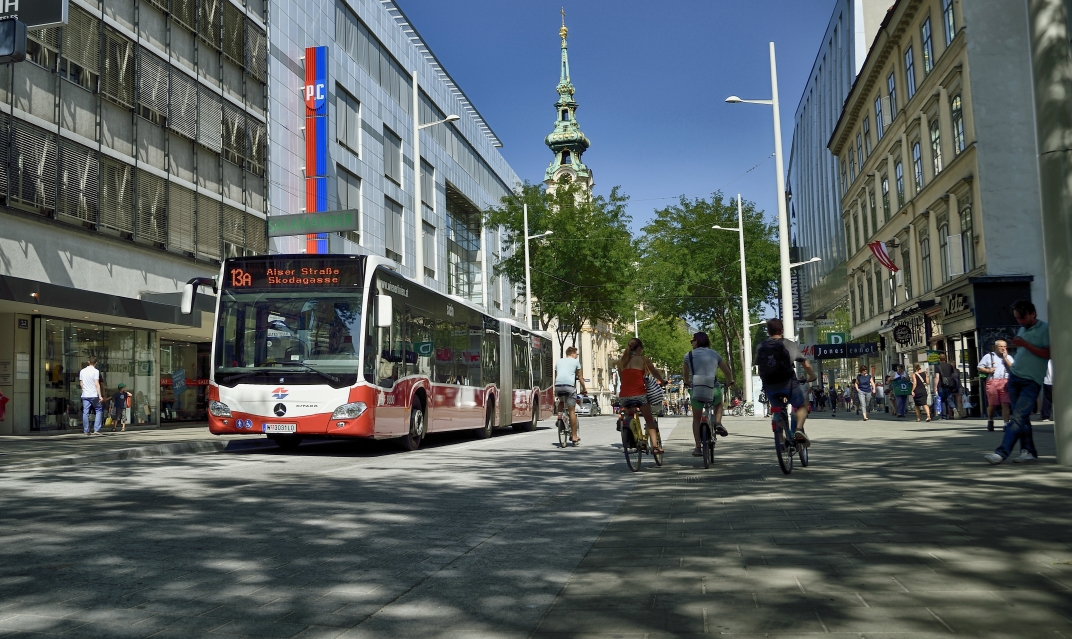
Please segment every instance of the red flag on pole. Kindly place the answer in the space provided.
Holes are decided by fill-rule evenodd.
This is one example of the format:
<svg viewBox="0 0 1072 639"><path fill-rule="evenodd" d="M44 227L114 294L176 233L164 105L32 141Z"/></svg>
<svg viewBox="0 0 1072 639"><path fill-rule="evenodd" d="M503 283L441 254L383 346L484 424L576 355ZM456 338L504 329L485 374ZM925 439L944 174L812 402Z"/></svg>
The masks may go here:
<svg viewBox="0 0 1072 639"><path fill-rule="evenodd" d="M897 272L899 269L889 255L883 242L879 241L868 243L868 246L878 261L886 268L892 272Z"/></svg>

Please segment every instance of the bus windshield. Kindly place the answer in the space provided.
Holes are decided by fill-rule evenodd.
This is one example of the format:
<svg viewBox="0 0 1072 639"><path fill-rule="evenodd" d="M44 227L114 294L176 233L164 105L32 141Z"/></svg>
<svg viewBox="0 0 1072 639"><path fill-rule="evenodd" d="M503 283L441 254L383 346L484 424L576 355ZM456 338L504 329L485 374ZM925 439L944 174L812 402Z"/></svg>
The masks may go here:
<svg viewBox="0 0 1072 639"><path fill-rule="evenodd" d="M360 367L361 309L362 295L356 291L240 291L223 289L218 313L215 352L215 382L231 387L238 383L275 383L282 372L290 383L328 384L338 389L355 384Z"/></svg>

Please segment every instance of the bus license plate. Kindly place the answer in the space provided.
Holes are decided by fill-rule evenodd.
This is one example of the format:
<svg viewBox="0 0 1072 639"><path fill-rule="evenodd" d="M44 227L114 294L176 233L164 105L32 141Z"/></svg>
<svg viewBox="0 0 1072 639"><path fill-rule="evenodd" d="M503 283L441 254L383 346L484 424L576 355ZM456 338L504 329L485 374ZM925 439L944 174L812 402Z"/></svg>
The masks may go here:
<svg viewBox="0 0 1072 639"><path fill-rule="evenodd" d="M292 423L266 423L264 426L264 433L295 433L297 424Z"/></svg>

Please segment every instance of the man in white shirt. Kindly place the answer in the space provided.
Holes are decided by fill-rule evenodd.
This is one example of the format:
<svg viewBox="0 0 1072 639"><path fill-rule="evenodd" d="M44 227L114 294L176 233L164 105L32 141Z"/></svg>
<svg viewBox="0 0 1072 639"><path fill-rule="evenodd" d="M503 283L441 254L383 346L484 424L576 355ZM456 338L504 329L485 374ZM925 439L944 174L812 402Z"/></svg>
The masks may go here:
<svg viewBox="0 0 1072 639"><path fill-rule="evenodd" d="M564 402L565 407L568 411L571 431L571 441L575 447L580 444L576 411L576 383L580 383L583 394L587 395L587 390L581 370L577 348L572 346L566 349L565 356L558 361L555 367L555 389L556 401Z"/></svg>
<svg viewBox="0 0 1072 639"><path fill-rule="evenodd" d="M1007 343L1000 339L994 342L994 349L989 353L983 356L978 365L978 370L988 375L985 386L987 400L988 430L994 431L994 416L995 408L1000 404L1003 423L1009 422L1010 416L1010 399L1007 388L1008 382L1008 368L1005 361L1008 356Z"/></svg>
<svg viewBox="0 0 1072 639"><path fill-rule="evenodd" d="M96 367L97 357L90 357L87 365L79 373L83 413L84 435L99 435L102 424L102 415L100 373ZM89 413L91 409L95 411L94 428L91 434L89 423Z"/></svg>

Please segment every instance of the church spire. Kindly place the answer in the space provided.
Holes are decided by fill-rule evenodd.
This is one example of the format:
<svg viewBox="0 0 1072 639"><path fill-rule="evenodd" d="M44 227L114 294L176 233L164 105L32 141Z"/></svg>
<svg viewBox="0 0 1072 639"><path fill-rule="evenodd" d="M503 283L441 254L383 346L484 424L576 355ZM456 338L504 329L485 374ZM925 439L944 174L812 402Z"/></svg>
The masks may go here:
<svg viewBox="0 0 1072 639"><path fill-rule="evenodd" d="M570 78L567 41L568 29L565 24L565 13L563 8L562 13L562 25L559 31L561 42L561 59L560 80L556 88L559 100L555 103L556 111L556 120L554 130L546 137L545 142L555 155L545 173L545 182L550 188L564 176L574 181L579 181L590 189L594 182L590 170L583 163L581 157L585 150L590 146L590 142L580 129L576 117L577 103L574 98L575 89Z"/></svg>

